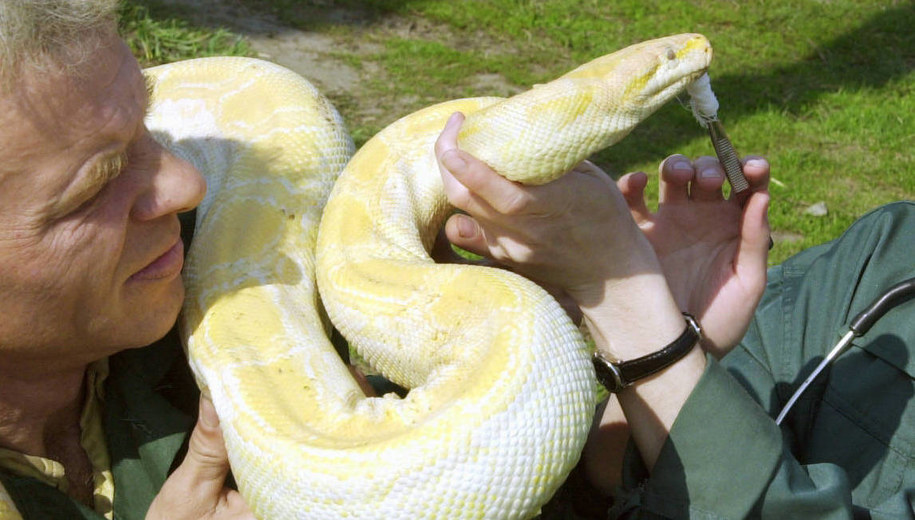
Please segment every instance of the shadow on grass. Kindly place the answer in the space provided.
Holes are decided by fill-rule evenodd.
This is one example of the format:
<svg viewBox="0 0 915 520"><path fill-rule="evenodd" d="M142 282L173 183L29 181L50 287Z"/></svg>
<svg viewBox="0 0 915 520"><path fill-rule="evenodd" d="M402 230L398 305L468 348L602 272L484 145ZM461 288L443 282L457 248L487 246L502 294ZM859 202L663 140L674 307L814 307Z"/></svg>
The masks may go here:
<svg viewBox="0 0 915 520"><path fill-rule="evenodd" d="M331 26L341 26L362 27L375 24L387 15L401 11L410 4L412 0L245 0L237 0L237 4L241 4L253 11L273 14L285 24L301 30L315 30Z"/></svg>
<svg viewBox="0 0 915 520"><path fill-rule="evenodd" d="M857 28L815 49L812 54L800 57L796 62L779 68L713 77L712 83L718 97L728 103L721 108L724 122L732 122L762 110L774 110L796 116L801 114L825 94L881 87L910 73L915 67L915 4L908 3L888 10L865 21ZM615 174L627 172L632 165L654 160L661 154L680 148L688 141L703 134L689 111L677 106L663 108L664 129L650 123L637 128L626 140L626 145L597 154L596 161L604 165L610 163Z"/></svg>

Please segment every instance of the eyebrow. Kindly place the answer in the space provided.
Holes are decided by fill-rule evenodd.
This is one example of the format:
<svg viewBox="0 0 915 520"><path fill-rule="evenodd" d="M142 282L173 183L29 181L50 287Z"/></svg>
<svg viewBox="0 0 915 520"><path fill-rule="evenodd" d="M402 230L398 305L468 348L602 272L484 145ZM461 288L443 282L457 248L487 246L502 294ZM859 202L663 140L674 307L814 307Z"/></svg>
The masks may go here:
<svg viewBox="0 0 915 520"><path fill-rule="evenodd" d="M103 186L119 175L122 170L126 167L128 160L128 155L127 150L121 150L104 158L93 167L90 177L91 179L89 184L92 186ZM156 78L144 72L143 75L146 99L143 105L143 109L141 120L145 120L152 107L156 86Z"/></svg>
<svg viewBox="0 0 915 520"><path fill-rule="evenodd" d="M94 163L79 183L74 195L68 196L62 201L57 201L54 215L58 216L66 214L78 207L94 196L125 169L128 163L128 151L127 148L104 155ZM143 105L140 120L144 122L151 109L156 86L155 77L143 73L145 99ZM79 201L75 205L74 201Z"/></svg>
<svg viewBox="0 0 915 520"><path fill-rule="evenodd" d="M95 165L90 173L90 178L86 186L99 187L103 186L119 175L126 166L128 161L128 155L125 149L104 158Z"/></svg>
<svg viewBox="0 0 915 520"><path fill-rule="evenodd" d="M119 174L127 164L128 156L126 150L107 155L96 162L78 184L75 189L68 189L63 197L58 199L53 203L52 218L58 218L78 209L97 195L107 183Z"/></svg>

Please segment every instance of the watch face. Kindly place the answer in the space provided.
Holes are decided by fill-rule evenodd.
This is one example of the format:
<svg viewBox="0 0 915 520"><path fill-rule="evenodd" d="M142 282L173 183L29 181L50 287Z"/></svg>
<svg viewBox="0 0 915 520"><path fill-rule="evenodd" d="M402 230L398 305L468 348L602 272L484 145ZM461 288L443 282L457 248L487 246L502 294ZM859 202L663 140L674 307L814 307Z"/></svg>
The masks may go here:
<svg viewBox="0 0 915 520"><path fill-rule="evenodd" d="M638 380L658 372L671 365L689 353L699 342L701 338L701 329L694 317L687 313L683 313L686 323L686 327L681 335L668 345L654 353L632 360L616 363L606 360L596 350L592 358L597 380L611 393L615 393L629 386Z"/></svg>
<svg viewBox="0 0 915 520"><path fill-rule="evenodd" d="M619 367L615 364L605 359L595 352L592 358L596 377L599 383L605 387L610 393L616 393L632 383L623 380Z"/></svg>

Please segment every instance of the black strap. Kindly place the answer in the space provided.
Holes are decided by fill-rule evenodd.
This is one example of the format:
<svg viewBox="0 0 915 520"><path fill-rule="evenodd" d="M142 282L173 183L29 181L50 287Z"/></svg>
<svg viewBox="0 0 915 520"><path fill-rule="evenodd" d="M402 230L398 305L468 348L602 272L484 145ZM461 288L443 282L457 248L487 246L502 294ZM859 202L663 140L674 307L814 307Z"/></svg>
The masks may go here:
<svg viewBox="0 0 915 520"><path fill-rule="evenodd" d="M593 362L598 381L611 392L615 393L629 386L638 380L658 372L669 366L689 353L701 338L701 329L694 317L684 312L686 327L682 334L671 343L658 351L635 359L619 363L612 362L604 358L596 350L593 356Z"/></svg>

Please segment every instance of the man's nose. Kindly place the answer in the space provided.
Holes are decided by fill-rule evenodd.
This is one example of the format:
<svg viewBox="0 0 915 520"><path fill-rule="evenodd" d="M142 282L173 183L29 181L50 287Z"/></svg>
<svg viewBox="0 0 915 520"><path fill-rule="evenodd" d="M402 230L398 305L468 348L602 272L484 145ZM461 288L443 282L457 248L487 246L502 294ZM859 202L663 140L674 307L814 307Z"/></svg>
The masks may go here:
<svg viewBox="0 0 915 520"><path fill-rule="evenodd" d="M205 179L193 165L162 148L158 167L151 177L149 184L141 195L132 212L134 218L140 220L152 220L164 215L189 211L195 208L202 200L206 191Z"/></svg>

